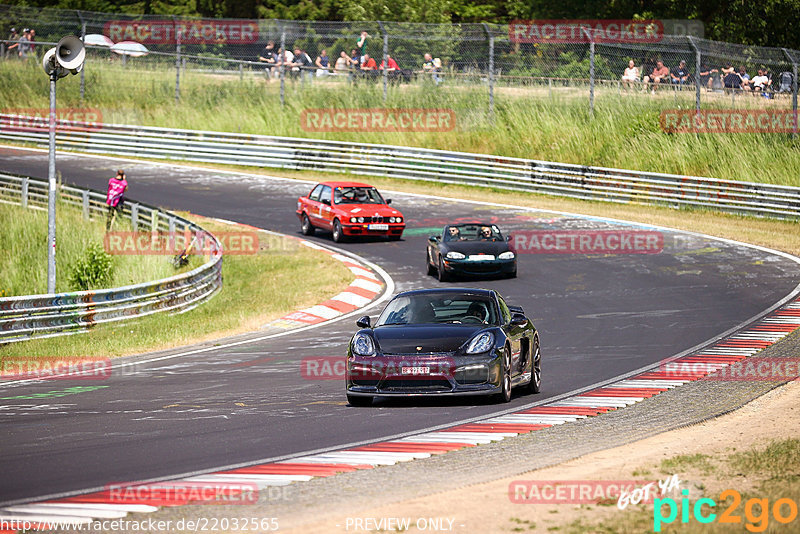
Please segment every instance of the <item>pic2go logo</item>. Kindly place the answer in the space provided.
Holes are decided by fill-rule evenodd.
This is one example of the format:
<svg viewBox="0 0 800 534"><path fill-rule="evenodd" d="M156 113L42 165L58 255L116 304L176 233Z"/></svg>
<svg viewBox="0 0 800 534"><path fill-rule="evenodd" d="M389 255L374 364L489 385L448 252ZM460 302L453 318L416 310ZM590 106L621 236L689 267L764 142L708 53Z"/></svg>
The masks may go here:
<svg viewBox="0 0 800 534"><path fill-rule="evenodd" d="M681 491L684 497L678 502L671 498L658 498L654 499L653 520L653 532L662 532L662 524L671 524L676 520L679 512L681 517L681 523L690 523L690 512L698 523L706 524L714 522L729 524L742 524L742 517L735 513L742 501L741 493L732 489L722 491L719 496L719 503L727 503L728 499L732 497L732 501L728 506L719 516L711 511L718 507L718 502L708 498L697 499L692 506L688 497L690 491L685 489ZM770 513L778 523L787 524L795 520L798 514L797 503L789 498L782 498L775 501L770 508L770 500L765 498L752 498L747 500L744 506L744 513L746 521L745 528L751 532L764 532L769 526ZM669 511L664 515L665 507Z"/></svg>

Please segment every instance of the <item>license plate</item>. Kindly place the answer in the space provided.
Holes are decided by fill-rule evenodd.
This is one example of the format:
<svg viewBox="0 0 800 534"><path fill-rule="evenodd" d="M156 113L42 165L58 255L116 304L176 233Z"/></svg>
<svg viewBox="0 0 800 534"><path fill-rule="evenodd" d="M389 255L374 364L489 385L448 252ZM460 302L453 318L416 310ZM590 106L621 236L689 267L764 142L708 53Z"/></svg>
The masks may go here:
<svg viewBox="0 0 800 534"><path fill-rule="evenodd" d="M389 225L387 224L369 224L368 227L369 230L387 230L389 229Z"/></svg>
<svg viewBox="0 0 800 534"><path fill-rule="evenodd" d="M467 258L472 261L491 261L495 259L496 258L492 255L486 255L483 254L479 255L471 255Z"/></svg>
<svg viewBox="0 0 800 534"><path fill-rule="evenodd" d="M415 366L413 367L402 367L400 372L404 375L430 375L430 366Z"/></svg>

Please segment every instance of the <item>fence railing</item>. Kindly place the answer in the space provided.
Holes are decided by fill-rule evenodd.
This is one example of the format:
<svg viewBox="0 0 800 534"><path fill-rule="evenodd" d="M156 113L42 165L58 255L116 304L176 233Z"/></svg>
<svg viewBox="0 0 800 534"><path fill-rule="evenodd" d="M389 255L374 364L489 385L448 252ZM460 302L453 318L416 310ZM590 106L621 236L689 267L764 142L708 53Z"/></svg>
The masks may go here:
<svg viewBox="0 0 800 534"><path fill-rule="evenodd" d="M42 337L49 337L80 332L98 324L124 320L160 312L182 312L191 309L214 295L222 287L222 248L216 237L184 218L145 204L126 201L122 214L129 219L134 231L187 232L202 240L211 240L197 249L210 251L208 260L202 265L188 272L160 280L117 288L50 294L19 296L0 298L0 344ZM0 202L17 204L24 208L47 207L48 181L0 172ZM88 220L93 215L105 216L105 194L95 191L61 184L60 189L61 201L82 211L84 219Z"/></svg>
<svg viewBox="0 0 800 534"><path fill-rule="evenodd" d="M800 218L800 188L788 186L587 166L527 159L409 147L353 143L335 141L106 124L81 130L80 123L68 122L57 138L57 146L62 149L127 156L301 170L348 173L444 183L464 184L600 201L689 207L772 218ZM29 142L42 146L47 144L47 119L0 114L0 139ZM23 123L29 128L18 128Z"/></svg>

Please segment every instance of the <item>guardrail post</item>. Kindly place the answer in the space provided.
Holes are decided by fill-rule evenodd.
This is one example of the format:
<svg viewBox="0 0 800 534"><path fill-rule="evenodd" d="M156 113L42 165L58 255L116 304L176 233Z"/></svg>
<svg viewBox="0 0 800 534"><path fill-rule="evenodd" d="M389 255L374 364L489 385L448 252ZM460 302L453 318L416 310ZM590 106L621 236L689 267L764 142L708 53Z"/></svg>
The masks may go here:
<svg viewBox="0 0 800 534"><path fill-rule="evenodd" d="M388 34L384 26L383 22L377 21L378 24L383 36L383 66L384 64L383 73L383 99L384 105L387 101L388 73Z"/></svg>
<svg viewBox="0 0 800 534"><path fill-rule="evenodd" d="M798 82L797 78L798 74L798 67L793 55L790 54L786 48L782 48L783 52L792 65L793 76L792 89L792 105L794 121L792 138L796 139L798 132Z"/></svg>
<svg viewBox="0 0 800 534"><path fill-rule="evenodd" d="M26 209L28 205L28 198L29 180L28 176L22 179L21 192L21 208Z"/></svg>
<svg viewBox="0 0 800 534"><path fill-rule="evenodd" d="M692 36L686 36L695 53L695 74L696 96L696 111L699 115L701 107L701 85L700 74L702 58L700 49L696 45Z"/></svg>
<svg viewBox="0 0 800 534"><path fill-rule="evenodd" d="M243 64L241 61L239 64L239 67L240 81L243 81Z"/></svg>
<svg viewBox="0 0 800 534"><path fill-rule="evenodd" d="M150 225L151 232L158 231L159 217L158 211L154 210L151 210L151 214Z"/></svg>
<svg viewBox="0 0 800 534"><path fill-rule="evenodd" d="M494 38L487 23L482 23L482 24L487 35L489 52L488 78L489 92L489 118L490 122L494 123Z"/></svg>
<svg viewBox="0 0 800 534"><path fill-rule="evenodd" d="M86 66L84 61L83 67L80 72L80 98L83 103L85 92L85 70ZM79 17L81 24L81 41L85 41L86 29L86 23L82 15L80 10L77 10L77 16Z"/></svg>
<svg viewBox="0 0 800 534"><path fill-rule="evenodd" d="M588 31L587 29L582 27L582 30L589 40L590 60L590 68L589 75L590 87L589 110L591 115L593 115L594 107L594 89L595 81L594 77L595 69L595 43L592 35Z"/></svg>
<svg viewBox="0 0 800 534"><path fill-rule="evenodd" d="M285 41L285 28L281 24L281 29L280 48L282 51L282 56L280 59L279 71L280 81L280 101L282 108L285 104L285 69L284 64L286 56Z"/></svg>
<svg viewBox="0 0 800 534"><path fill-rule="evenodd" d="M89 190L82 190L82 214L84 220L90 220L89 203Z"/></svg>
<svg viewBox="0 0 800 534"><path fill-rule="evenodd" d="M131 203L131 225L134 232L138 231L138 223L139 205L136 203Z"/></svg>
<svg viewBox="0 0 800 534"><path fill-rule="evenodd" d="M181 32L180 27L177 22L177 18L173 15L173 22L174 32L176 39L176 59L175 64L176 74L175 97L176 104L180 99L180 82L181 60Z"/></svg>

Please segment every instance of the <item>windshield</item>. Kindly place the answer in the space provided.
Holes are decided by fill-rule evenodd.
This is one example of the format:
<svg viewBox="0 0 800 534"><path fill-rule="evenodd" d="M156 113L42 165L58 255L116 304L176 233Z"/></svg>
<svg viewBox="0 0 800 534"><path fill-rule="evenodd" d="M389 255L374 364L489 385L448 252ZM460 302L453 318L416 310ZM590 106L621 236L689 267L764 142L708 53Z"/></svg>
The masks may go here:
<svg viewBox="0 0 800 534"><path fill-rule="evenodd" d="M376 326L395 325L448 323L457 324L499 324L497 311L493 300L486 296L454 293L424 293L398 296L387 305L376 322Z"/></svg>
<svg viewBox="0 0 800 534"><path fill-rule="evenodd" d="M499 229L496 225L473 224L463 224L459 225L450 225L445 228L444 233L444 241L502 241L503 237Z"/></svg>
<svg viewBox="0 0 800 534"><path fill-rule="evenodd" d="M385 204L384 200L376 189L372 187L337 187L334 191L334 203L339 204Z"/></svg>

